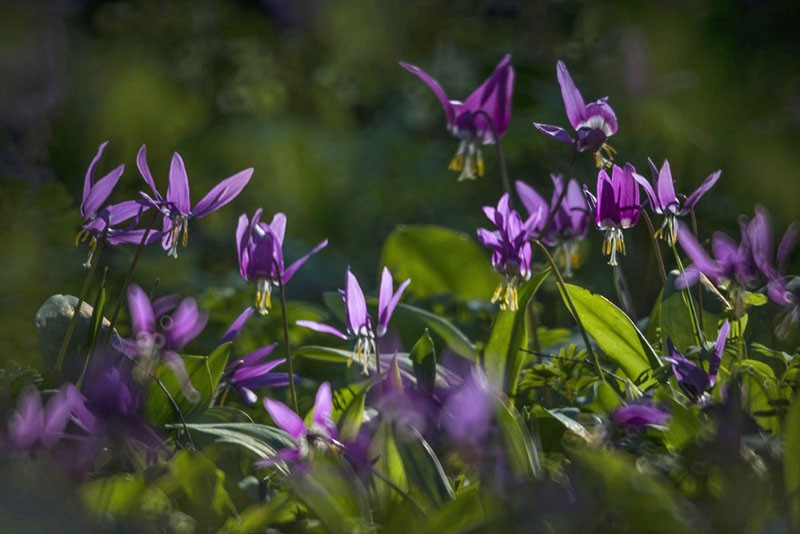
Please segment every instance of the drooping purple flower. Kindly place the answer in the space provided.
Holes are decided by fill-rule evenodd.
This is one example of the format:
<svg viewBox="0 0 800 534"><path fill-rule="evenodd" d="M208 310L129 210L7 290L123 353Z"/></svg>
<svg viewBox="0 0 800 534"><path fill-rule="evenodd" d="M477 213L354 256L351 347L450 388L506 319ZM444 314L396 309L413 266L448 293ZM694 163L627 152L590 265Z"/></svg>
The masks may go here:
<svg viewBox="0 0 800 534"><path fill-rule="evenodd" d="M254 405L258 398L253 389L288 386L290 376L286 373L276 373L270 372L276 367L286 362L285 358L269 361L265 361L272 353L279 344L275 343L255 350L240 358L229 363L222 377L222 381L230 385L242 398L247 404ZM237 337L245 323L254 312L254 308L248 307L231 325L222 340L222 344L231 341Z"/></svg>
<svg viewBox="0 0 800 534"><path fill-rule="evenodd" d="M612 413L611 418L615 424L626 428L630 430L641 430L648 427L660 427L665 425L669 419L669 413L659 408L646 404L630 404L619 407Z"/></svg>
<svg viewBox="0 0 800 534"><path fill-rule="evenodd" d="M511 55L507 53L498 64L489 78L482 83L464 102L450 100L438 82L432 77L418 67L401 61L400 65L421 79L434 93L439 100L445 112L448 131L460 140L458 151L450 163L449 169L460 172L459 181L475 178L484 174L484 165L480 145L492 144L502 138L508 127L511 115L511 105L515 73L511 63Z"/></svg>
<svg viewBox="0 0 800 534"><path fill-rule="evenodd" d="M634 177L644 189L649 201L652 211L664 216L664 220L660 228L656 231L655 236L663 238L670 246L674 246L677 236L677 217L684 216L690 212L702 196L713 187L721 175L721 171L717 170L706 178L697 189L682 201L676 195L669 163L666 159L659 171L652 160L648 160L653 178L654 187L642 176L634 173Z"/></svg>
<svg viewBox="0 0 800 534"><path fill-rule="evenodd" d="M503 278L492 296L492 303L500 301L500 308L504 310L517 310L517 292L519 284L530 279L531 271L532 248L529 240L535 236L537 227L543 217L543 208L533 214L524 222L518 212L510 207L508 192L500 197L497 207L485 206L483 210L489 220L494 223L496 230L492 231L481 228L477 230L477 236L482 243L492 250L492 263L494 270L503 276Z"/></svg>
<svg viewBox="0 0 800 534"><path fill-rule="evenodd" d="M343 296L345 305L346 325L346 334L332 326L306 320L299 320L296 324L320 332L337 336L342 339L356 339L356 345L347 364L352 364L353 359L357 359L362 365L364 375L368 373L369 363L376 351L376 339L386 334L389 321L404 291L410 282L409 278L399 285L396 291L393 290L393 278L388 268L384 267L382 272L378 303L378 320L374 329L373 322L368 313L363 292L356 278L348 268L346 275Z"/></svg>
<svg viewBox="0 0 800 534"><path fill-rule="evenodd" d="M671 340L667 340L669 356L664 359L671 364L674 373L679 384L686 394L695 402L702 398L706 390L712 388L716 382L717 375L730 331L730 323L726 320L720 328L713 350L709 355L709 364L707 372L699 365L683 356L674 346Z"/></svg>
<svg viewBox="0 0 800 534"><path fill-rule="evenodd" d="M267 467L283 461L290 462L302 461L309 458L315 452L328 449L337 437L337 430L332 418L332 411L333 407L331 387L329 382L324 382L318 389L312 411L312 422L308 427L303 419L286 405L278 401L264 398L264 406L277 426L286 432L294 442L294 446L277 452L275 457L259 461L256 465L260 467Z"/></svg>
<svg viewBox="0 0 800 534"><path fill-rule="evenodd" d="M191 383L184 364L178 352L201 333L207 322L207 315L198 309L196 301L190 297L182 299L174 295L165 296L151 302L146 293L137 284L130 284L127 295L131 319L133 339L124 343L123 353L139 361L135 371L143 375L138 378L145 380L152 371L153 366L159 362L165 363L172 371L186 398L193 402L199 400L199 394Z"/></svg>
<svg viewBox="0 0 800 534"><path fill-rule="evenodd" d="M136 201L126 201L111 205L105 205L124 171L123 163L95 182L94 177L97 167L107 145L109 141L105 141L100 146L97 153L88 167L85 177L80 210L83 221L82 227L75 240L76 247L80 242L90 239L90 250L84 267L89 268L99 240L104 239L111 244L140 242L143 238L143 231L130 229L135 223L124 229L114 228L122 223L138 217L149 208ZM153 233L152 237L148 237L148 244L158 238L157 233Z"/></svg>
<svg viewBox="0 0 800 534"><path fill-rule="evenodd" d="M584 185L584 191L590 210L595 212L595 223L597 228L605 232L605 237L603 245L603 253L610 256L609 265L617 265L617 251L625 255L625 244L622 230L634 226L638 220L640 214L638 185L634 178L635 168L629 163L623 168L613 165L611 179L603 168L598 172L597 191L597 197L591 194Z"/></svg>
<svg viewBox="0 0 800 534"><path fill-rule="evenodd" d="M569 133L561 127L535 123L535 127L540 131L562 142L573 145L577 151L589 151L594 153L595 161L598 168L611 167L616 151L605 141L616 133L618 128L616 115L605 97L585 105L582 95L575 85L566 66L561 60L557 62L557 75L566 112L570 123L577 134L577 138L573 139Z"/></svg>
<svg viewBox="0 0 800 534"><path fill-rule="evenodd" d="M287 219L284 213L276 213L270 225L261 221L262 210L258 208L249 222L246 213L240 216L236 233L238 259L241 276L248 281L255 281L257 287L256 306L260 314L266 315L271 306L271 294L274 286L285 285L290 281L298 269L315 253L327 246L327 239L323 240L310 251L287 267L284 267L283 246Z"/></svg>
<svg viewBox="0 0 800 534"><path fill-rule="evenodd" d="M554 190L552 199L549 205L535 189L520 180L516 182L516 191L522 203L530 216L542 211L542 216L536 228L540 239L549 246L556 248L556 254L565 269L564 273L565 277L571 277L573 267L577 267L580 260L579 256L578 243L585 238L588 231L589 216L584 196L577 180L571 179L567 184L567 190L560 204L559 199L562 194L564 186L564 179L562 175L551 174L554 185ZM545 234L541 235L544 230L543 226L558 204L558 210Z"/></svg>
<svg viewBox="0 0 800 534"><path fill-rule="evenodd" d="M219 209L236 198L249 181L253 173L253 169L249 168L223 180L215 186L192 209L188 178L183 160L177 152L173 154L169 172L169 184L165 198L157 190L146 159L146 148L143 144L137 156L137 166L143 178L151 190L153 198L142 192L142 196L164 214L162 247L168 251L168 255L177 258L177 250L180 242L185 247L188 241L188 222L192 217L201 218Z"/></svg>
<svg viewBox="0 0 800 534"><path fill-rule="evenodd" d="M469 373L459 388L449 396L445 402L443 414L443 427L455 442L473 444L480 443L490 427L496 401L483 371L477 365Z"/></svg>

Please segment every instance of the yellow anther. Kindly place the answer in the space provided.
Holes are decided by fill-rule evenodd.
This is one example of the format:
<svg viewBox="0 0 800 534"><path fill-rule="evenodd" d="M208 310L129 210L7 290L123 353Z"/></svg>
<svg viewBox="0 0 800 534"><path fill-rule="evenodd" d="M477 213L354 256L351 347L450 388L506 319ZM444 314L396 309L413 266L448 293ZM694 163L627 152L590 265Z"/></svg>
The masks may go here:
<svg viewBox="0 0 800 534"><path fill-rule="evenodd" d="M461 171L464 166L464 155L458 152L452 159L448 167L449 170L454 171Z"/></svg>

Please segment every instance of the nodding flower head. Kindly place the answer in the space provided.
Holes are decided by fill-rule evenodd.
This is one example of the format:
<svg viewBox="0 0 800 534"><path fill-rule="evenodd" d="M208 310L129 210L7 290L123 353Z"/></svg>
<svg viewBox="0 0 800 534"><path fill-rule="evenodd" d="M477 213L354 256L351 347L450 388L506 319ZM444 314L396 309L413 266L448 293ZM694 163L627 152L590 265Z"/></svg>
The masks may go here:
<svg viewBox="0 0 800 534"><path fill-rule="evenodd" d="M695 402L702 399L706 391L715 385L718 371L730 331L730 323L726 320L719 330L718 336L713 349L709 354L709 360L708 371L704 371L701 366L683 356L674 346L670 338L667 341L669 356L663 359L670 363L676 378L683 391Z"/></svg>
<svg viewBox="0 0 800 534"><path fill-rule="evenodd" d="M274 287L288 283L297 271L310 257L328 244L327 240L322 241L306 254L285 268L284 265L283 248L287 219L284 213L276 213L269 224L261 221L262 210L258 208L250 221L245 213L240 216L236 232L237 252L241 277L248 281L255 281L257 286L256 307L261 315L266 315L271 307L271 295Z"/></svg>
<svg viewBox="0 0 800 534"><path fill-rule="evenodd" d="M145 145L142 145L137 156L137 165L144 180L151 190L153 196L141 193L146 200L164 214L162 246L171 257L177 258L177 250L180 243L185 247L188 242L188 220L203 217L219 209L237 197L249 181L253 173L253 169L249 168L223 180L211 189L207 195L192 208L191 203L188 177L183 160L177 152L173 154L169 172L169 182L166 196L162 196L157 190L147 162Z"/></svg>
<svg viewBox="0 0 800 534"><path fill-rule="evenodd" d="M537 227L543 219L544 210L541 208L524 221L516 210L510 208L508 192L500 198L497 207L485 206L483 210L487 217L495 225L496 230L492 231L482 228L477 230L478 239L492 251L492 266L503 278L492 297L492 302L500 302L501 310L517 310L517 293L519 284L531 278L531 268L532 250L530 239L535 236Z"/></svg>
<svg viewBox="0 0 800 534"><path fill-rule="evenodd" d="M363 292L356 278L348 267L345 280L345 288L342 293L344 300L347 332L344 333L332 326L305 320L296 321L298 325L320 332L334 335L343 339L355 339L356 345L347 364L350 365L355 358L361 363L364 374L368 374L369 366L376 352L376 338L383 337L386 333L390 319L404 291L410 282L408 279L399 285L396 292L393 288L393 281L389 268L385 267L382 272L378 303L378 320L375 327L371 318L368 313Z"/></svg>
<svg viewBox="0 0 800 534"><path fill-rule="evenodd" d="M626 164L624 169L614 165L612 169L612 175L610 179L604 168L598 172L597 193L597 198L584 185L584 193L589 207L595 214L595 224L598 229L605 232L605 237L603 245L603 254L610 256L608 263L613 266L617 266L617 252L625 254L624 236L622 231L635 225L638 220L640 214L638 185L634 178L635 170L632 165Z"/></svg>
<svg viewBox="0 0 800 534"><path fill-rule="evenodd" d="M586 105L580 92L575 85L565 64L560 60L557 65L557 76L565 108L569 121L577 135L575 139L561 127L537 123L533 123L537 129L559 141L573 145L577 151L588 151L594 154L596 164L598 168L611 167L616 151L605 141L617 132L618 125L616 115L605 97Z"/></svg>
<svg viewBox="0 0 800 534"><path fill-rule="evenodd" d="M649 164L653 178L653 185L640 175L634 173L634 178L645 190L651 209L656 213L664 216L664 220L660 228L656 231L655 236L664 239L670 246L674 246L677 238L677 218L688 214L694 207L701 197L713 187L721 175L721 171L716 171L707 177L696 190L687 197L683 195L679 198L675 191L669 163L666 159L659 170L652 161L648 159Z"/></svg>
<svg viewBox="0 0 800 534"><path fill-rule="evenodd" d="M445 112L448 131L460 140L458 149L449 166L450 170L460 172L459 181L471 179L484 174L484 165L481 150L481 145L494 143L504 135L509 125L511 114L511 103L515 73L511 63L511 57L508 53L498 64L489 78L485 81L462 102L448 99L447 95L437 81L418 67L404 62L399 64L421 79L434 93L439 100Z"/></svg>

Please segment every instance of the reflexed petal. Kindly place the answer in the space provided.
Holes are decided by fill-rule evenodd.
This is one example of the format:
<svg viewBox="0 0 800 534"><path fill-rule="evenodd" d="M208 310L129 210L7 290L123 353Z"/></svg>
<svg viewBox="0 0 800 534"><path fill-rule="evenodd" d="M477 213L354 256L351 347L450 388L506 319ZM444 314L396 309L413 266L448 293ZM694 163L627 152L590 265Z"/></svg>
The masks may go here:
<svg viewBox="0 0 800 534"><path fill-rule="evenodd" d="M188 297L183 299L175 312L172 316L171 327L165 329L166 345L171 349L176 350L180 350L189 342L198 336L206 326L208 318L206 313L200 311L194 298Z"/></svg>
<svg viewBox="0 0 800 534"><path fill-rule="evenodd" d="M598 226L604 224L604 221L611 221L617 224L620 222L620 217L619 208L612 181L608 176L605 170L601 169L598 174L596 222ZM618 172L622 172L620 168L615 166L613 170L615 174Z"/></svg>
<svg viewBox="0 0 800 534"><path fill-rule="evenodd" d="M278 345L278 343L274 343L269 345L261 347L249 353L241 358L242 364L246 366L251 366L263 360L274 352ZM274 367L286 361L285 359L278 359L270 363Z"/></svg>
<svg viewBox="0 0 800 534"><path fill-rule="evenodd" d="M72 407L71 400L67 393L66 387L63 387L49 399L44 410L44 421L40 441L42 446L49 449L56 443L63 434L71 415Z"/></svg>
<svg viewBox="0 0 800 534"><path fill-rule="evenodd" d="M354 334L358 333L362 326L367 325L369 321L363 292L356 278L348 268L346 273L345 288L345 293L346 321L349 331Z"/></svg>
<svg viewBox="0 0 800 534"><path fill-rule="evenodd" d="M269 399L264 399L264 404L265 408L277 426L286 432L294 439L299 439L306 434L306 426L303 420L293 411L283 403Z"/></svg>
<svg viewBox="0 0 800 534"><path fill-rule="evenodd" d="M663 410L650 406L638 404L633 404L618 408L613 412L611 417L612 421L618 425L627 426L633 428L643 428L649 426L663 426L669 420L669 413Z"/></svg>
<svg viewBox="0 0 800 534"><path fill-rule="evenodd" d="M677 199L674 188L674 184L669 163L668 160L665 160L659 172L657 183L659 205L664 208L670 205L677 205Z"/></svg>
<svg viewBox="0 0 800 534"><path fill-rule="evenodd" d="M702 196L712 188L721 176L721 171L718 170L708 176L698 188L692 193L689 196L683 204L683 211L690 211L696 204Z"/></svg>
<svg viewBox="0 0 800 534"><path fill-rule="evenodd" d="M167 294L152 301L153 316L157 319L163 315L171 312L177 308L181 302L182 298L176 294Z"/></svg>
<svg viewBox="0 0 800 534"><path fill-rule="evenodd" d="M613 178L614 186L617 196L617 201L619 209L619 222L624 229L635 225L639 217L640 204L638 184L633 178L634 170L632 165L626 164L624 170L617 171L618 167L614 167Z"/></svg>
<svg viewBox="0 0 800 534"><path fill-rule="evenodd" d="M417 66L402 62L399 62L401 66L418 77L432 90L439 101L445 113L447 124L450 125L454 124L455 118L455 114L452 106L446 94L438 82L428 74L422 70Z"/></svg>
<svg viewBox="0 0 800 534"><path fill-rule="evenodd" d="M161 200L161 196L156 189L155 183L147 162L146 151L146 146L142 145L137 154L137 166L142 176L146 183L150 188L152 192L156 197L156 200Z"/></svg>
<svg viewBox="0 0 800 534"><path fill-rule="evenodd" d="M658 197L654 191L652 186L647 179L637 173L634 173L633 176L637 183L643 187L650 203L652 210L659 214L663 212L663 207L660 202Z"/></svg>
<svg viewBox="0 0 800 534"><path fill-rule="evenodd" d="M233 387L237 392L248 405L252 405L256 403L258 399L257 395L250 389L246 387L240 385Z"/></svg>
<svg viewBox="0 0 800 534"><path fill-rule="evenodd" d="M731 327L729 321L726 320L720 328L715 344L713 354L709 368L709 382L712 387L715 383L717 374L729 335Z"/></svg>
<svg viewBox="0 0 800 534"><path fill-rule="evenodd" d="M132 326L133 335L143 332L150 333L155 333L155 319L152 306L146 293L137 284L133 283L128 287L127 297Z"/></svg>
<svg viewBox="0 0 800 534"><path fill-rule="evenodd" d="M95 183L91 189L88 196L84 198L80 208L82 214L85 219L92 217L99 210L102 205L108 198L124 172L124 164L117 167L104 177Z"/></svg>
<svg viewBox="0 0 800 534"><path fill-rule="evenodd" d="M783 274L786 273L788 263L788 259L796 244L798 236L798 225L793 222L788 227L778 247L777 258L777 269L779 274Z"/></svg>
<svg viewBox="0 0 800 534"><path fill-rule="evenodd" d="M537 213L541 209L543 210L545 219L548 216L550 208L542 196L532 187L521 181L516 181L515 186L517 194L522 204L525 208L529 215Z"/></svg>
<svg viewBox="0 0 800 534"><path fill-rule="evenodd" d="M477 235L479 239L485 246L495 248L500 248L502 244L501 240L502 238L499 232L493 232L486 229L480 228L477 231Z"/></svg>
<svg viewBox="0 0 800 534"><path fill-rule="evenodd" d="M99 146L98 151L88 167L85 177L83 189L81 207L85 203L90 194L93 183L94 174L105 149L109 141L105 141Z"/></svg>
<svg viewBox="0 0 800 534"><path fill-rule="evenodd" d="M277 239L279 244L282 246L284 241L286 228L287 224L287 218L285 214L281 212L279 212L274 215L272 220L269 225L270 230Z"/></svg>
<svg viewBox="0 0 800 534"><path fill-rule="evenodd" d="M271 458L265 458L254 463L254 467L261 468L271 467L282 462L293 463L301 459L301 452L299 449L291 448L287 448L279 451Z"/></svg>
<svg viewBox="0 0 800 534"><path fill-rule="evenodd" d="M667 339L667 346L670 356L664 359L670 363L677 380L686 393L694 400L702 396L705 390L710 384L709 377L698 365L684 357L673 345L671 339Z"/></svg>
<svg viewBox="0 0 800 534"><path fill-rule="evenodd" d="M752 252L753 259L760 271L769 277L773 277L777 274L772 264L772 257L774 249L772 229L767 213L763 206L757 205L755 209L755 215L747 227L747 234Z"/></svg>
<svg viewBox="0 0 800 534"><path fill-rule="evenodd" d="M316 322L312 321L304 320L299 320L295 322L299 326L306 327L318 332L329 334L336 336L342 339L348 339L348 336L337 329L331 326Z"/></svg>
<svg viewBox="0 0 800 534"><path fill-rule="evenodd" d="M230 177L225 179L218 184L202 199L198 203L192 211L192 215L199 218L203 217L227 204L237 197L249 182L252 176L254 169L248 168ZM187 190L187 199L188 197L188 188Z"/></svg>
<svg viewBox="0 0 800 534"><path fill-rule="evenodd" d="M86 399L75 386L68 383L65 387L67 396L71 406L72 420L81 428L85 431L91 433L96 429L97 423L97 418L86 406Z"/></svg>
<svg viewBox="0 0 800 534"><path fill-rule="evenodd" d="M191 211L191 204L188 178L183 160L179 154L175 152L172 159L169 172L169 182L166 197L168 201L173 203L178 211L184 215L188 215Z"/></svg>
<svg viewBox="0 0 800 534"><path fill-rule="evenodd" d="M678 241L686 254L693 262L695 269L701 272L714 282L718 282L718 271L717 264L715 263L696 239L689 228L683 224L679 224L678 231ZM688 286L690 280L686 280Z"/></svg>
<svg viewBox="0 0 800 534"><path fill-rule="evenodd" d="M314 247L313 249L290 265L283 274L282 284L287 284L291 280L298 269L313 255L328 245L328 240L325 239Z"/></svg>
<svg viewBox="0 0 800 534"><path fill-rule="evenodd" d="M515 74L511 63L511 55L507 53L494 69L492 75L479 86L470 96L466 98L463 105L473 115L477 132L484 133L483 144L493 143L492 128L500 139L507 129L511 115L511 104ZM479 111L483 111L488 115L493 124L493 128L489 127L483 114L475 114Z"/></svg>
<svg viewBox="0 0 800 534"><path fill-rule="evenodd" d="M277 274L277 267L275 264L275 249L280 246L276 242L274 234L268 232L262 235L251 234L251 242L249 248L249 269L248 276L253 278L262 277L272 279L273 275Z"/></svg>
<svg viewBox="0 0 800 534"><path fill-rule="evenodd" d="M111 230L108 234L106 239L108 243L113 245L124 244L140 244L143 240L147 231L145 230L116 230L118 231ZM149 245L157 242L162 239L163 234L161 231L151 230L147 236L147 239L144 245Z"/></svg>
<svg viewBox="0 0 800 534"><path fill-rule="evenodd" d="M736 242L729 236L721 232L716 232L712 235L711 244L711 250L717 262L726 265L732 265L736 263L739 249ZM688 228L685 232L689 233Z"/></svg>
<svg viewBox="0 0 800 534"><path fill-rule="evenodd" d="M102 210L101 214L108 222L109 226L115 226L132 218L139 216L151 207L143 205L140 201L134 200L130 200L107 206Z"/></svg>
<svg viewBox="0 0 800 534"><path fill-rule="evenodd" d="M587 104L583 112L584 124L588 123L590 125L596 122L600 122L600 126L595 128L603 132L606 137L613 135L617 132L618 128L617 119L615 113L611 107L604 98L595 102Z"/></svg>
<svg viewBox="0 0 800 534"><path fill-rule="evenodd" d="M385 311L391 301L393 293L393 278L388 268L385 265L382 271L379 289L378 308L378 320L379 330L383 318L385 315Z"/></svg>
<svg viewBox="0 0 800 534"><path fill-rule="evenodd" d="M240 333L246 323L255 311L254 307L250 306L245 309L231 324L221 339L220 344L223 344L234 340Z"/></svg>
<svg viewBox="0 0 800 534"><path fill-rule="evenodd" d="M585 106L584 101L580 92L575 85L569 73L565 64L559 60L557 66L557 76L567 115L570 122L574 129L577 129L584 118L584 112Z"/></svg>
<svg viewBox="0 0 800 534"><path fill-rule="evenodd" d="M537 130L557 140L567 144L574 144L574 140L566 130L560 127L538 123L533 123Z"/></svg>
<svg viewBox="0 0 800 534"><path fill-rule="evenodd" d="M568 210L571 223L571 227L573 232L576 237L584 237L588 230L588 226L589 214L587 208L586 200L581 190L581 187L577 180L573 179L568 181L567 192L562 205L566 206Z"/></svg>
<svg viewBox="0 0 800 534"><path fill-rule="evenodd" d="M240 382L248 380L268 374L271 370L285 362L285 359L281 359L258 365L242 365L234 372L231 378L232 382ZM252 353L248 356L252 357Z"/></svg>
<svg viewBox="0 0 800 534"><path fill-rule="evenodd" d="M239 218L237 226L236 235L237 252L240 274L244 280L249 280L250 254L248 247L251 240L249 229L250 223L245 212Z"/></svg>
<svg viewBox="0 0 800 534"><path fill-rule="evenodd" d="M400 284L389 302L382 311L379 317L378 336L384 336L386 329L396 307L397 306L402 295L405 290L410 283L411 279L407 279L402 283Z"/></svg>
<svg viewBox="0 0 800 534"><path fill-rule="evenodd" d="M38 440L41 434L44 423L44 413L42 407L40 393L34 386L28 386L20 395L18 401L16 410L9 419L8 428L8 434L10 442L17 448L25 450L32 447Z"/></svg>
<svg viewBox="0 0 800 534"><path fill-rule="evenodd" d="M329 382L324 382L319 388L317 392L313 409L313 422L318 425L324 428L328 431L329 437L336 438L336 427L332 419L332 396L331 387Z"/></svg>

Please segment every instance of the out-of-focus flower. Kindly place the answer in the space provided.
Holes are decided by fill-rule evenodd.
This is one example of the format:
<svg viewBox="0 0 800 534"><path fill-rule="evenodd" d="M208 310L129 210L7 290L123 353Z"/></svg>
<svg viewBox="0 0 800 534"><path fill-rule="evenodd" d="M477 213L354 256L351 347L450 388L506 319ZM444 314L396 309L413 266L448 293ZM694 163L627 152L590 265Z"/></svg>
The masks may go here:
<svg viewBox="0 0 800 534"><path fill-rule="evenodd" d="M457 443L480 443L488 430L492 420L495 403L495 399L484 373L479 367L474 367L468 374L458 389L447 398L442 415L444 428Z"/></svg>
<svg viewBox="0 0 800 534"><path fill-rule="evenodd" d="M615 424L631 430L640 430L649 427L659 427L664 426L669 419L669 413L659 408L645 404L629 404L618 408L612 413L611 418Z"/></svg>
<svg viewBox="0 0 800 534"><path fill-rule="evenodd" d="M664 220L660 228L656 231L655 236L663 238L670 246L674 246L677 236L677 217L684 216L690 212L701 197L713 187L721 175L721 171L717 170L706 178L697 189L681 202L675 192L669 163L666 159L659 171L652 161L648 160L652 175L654 187L642 176L634 173L634 178L644 189L653 211L664 216Z"/></svg>
<svg viewBox="0 0 800 534"><path fill-rule="evenodd" d="M236 198L249 181L254 169L249 168L223 180L211 189L211 191L192 208L191 203L188 176L181 156L176 152L173 156L169 172L169 184L165 198L157 190L146 159L146 148L143 144L137 156L137 165L143 178L151 190L153 198L142 192L143 197L164 214L162 247L168 251L168 255L177 258L177 250L179 242L185 247L188 241L188 219L203 217L222 207Z"/></svg>
<svg viewBox="0 0 800 534"><path fill-rule="evenodd" d="M356 346L351 354L349 365L355 357L362 365L364 374L368 374L369 363L376 351L376 339L386 334L389 321L405 289L410 282L409 278L399 285L396 291L393 290L393 279L388 268L384 267L382 273L378 303L378 319L376 328L373 328L373 323L368 313L363 292L356 278L348 268L346 275L343 296L345 307L347 333L342 332L336 328L328 325L306 320L297 321L298 325L320 332L334 335L343 339L356 339Z"/></svg>
<svg viewBox="0 0 800 534"><path fill-rule="evenodd" d="M532 248L529 240L535 236L537 226L542 221L544 210L541 208L524 221L516 210L509 207L509 193L504 193L499 201L497 207L485 206L483 210L489 220L493 222L497 229L493 231L481 228L477 230L477 236L481 242L492 250L492 266L503 278L492 296L492 303L500 301L500 308L504 310L517 310L517 298L518 284L531 278L531 270Z"/></svg>
<svg viewBox="0 0 800 534"><path fill-rule="evenodd" d="M240 216L236 233L238 259L241 276L248 281L255 281L257 286L256 305L260 314L266 315L271 305L271 294L274 286L287 284L298 270L310 257L328 244L327 238L316 245L313 249L287 267L284 267L283 246L287 219L284 213L276 213L270 225L261 221L262 210L258 209L250 221L245 213Z"/></svg>
<svg viewBox="0 0 800 534"><path fill-rule="evenodd" d="M329 449L336 439L337 435L337 430L332 418L332 394L329 382L324 382L318 389L312 411L311 425L307 426L303 419L286 405L278 401L264 398L264 406L277 426L286 432L294 442L294 446L278 451L274 457L261 460L256 465L260 467L268 467L280 462L294 462L308 459L314 452Z"/></svg>
<svg viewBox="0 0 800 534"><path fill-rule="evenodd" d="M136 371L139 379L144 380L149 376L156 364L162 361L172 370L186 398L194 402L199 400L199 393L192 385L183 362L178 352L201 333L207 322L207 315L198 309L196 301L190 297L181 299L175 295L170 295L157 299L151 303L146 293L137 284L130 284L127 296L132 325L133 340L123 343L122 351L137 361Z"/></svg>
<svg viewBox="0 0 800 534"><path fill-rule="evenodd" d="M290 376L286 373L276 373L270 372L276 367L286 362L285 358L268 361L264 360L273 353L278 344L274 343L255 350L240 358L230 362L223 375L222 382L229 384L242 398L247 404L254 405L258 398L253 390L260 388L288 386ZM232 324L222 339L223 343L231 341L238 335L247 320L254 313L254 308L248 307Z"/></svg>
<svg viewBox="0 0 800 534"><path fill-rule="evenodd" d="M595 161L598 168L611 166L616 152L606 141L610 137L616 133L618 128L616 115L605 97L585 105L582 95L575 85L564 63L560 60L557 65L557 75L566 112L570 123L576 132L578 138L574 139L562 127L533 123L537 129L559 141L573 145L577 151L589 151L594 153Z"/></svg>
<svg viewBox="0 0 800 534"><path fill-rule="evenodd" d="M598 172L597 191L597 197L591 194L584 185L584 192L591 211L595 212L595 223L597 228L605 232L605 237L603 245L603 253L610 256L609 265L617 265L617 251L625 255L625 244L622 230L634 226L638 220L640 214L638 185L634 177L635 170L632 165L626 164L624 169L613 165L611 179L603 168Z"/></svg>
<svg viewBox="0 0 800 534"><path fill-rule="evenodd" d="M460 172L459 181L475 178L484 174L484 166L480 145L493 144L503 137L509 125L511 114L511 105L515 73L511 63L511 55L507 54L498 64L489 78L462 102L448 99L447 95L437 81L418 67L404 62L399 64L421 79L434 93L439 100L445 112L448 131L454 136L461 140L456 154L450 163L449 169Z"/></svg>
<svg viewBox="0 0 800 534"><path fill-rule="evenodd" d="M531 216L541 211L542 215L536 228L539 233L546 232L539 238L547 245L556 248L556 254L565 269L564 274L567 278L572 276L572 269L578 266L580 261L578 243L585 238L588 231L589 214L586 206L586 202L578 182L574 179L569 180L563 200L558 204L564 188L564 179L562 175L551 174L554 185L554 190L552 199L549 205L535 189L520 180L516 182L516 191L523 205ZM557 207L557 212L553 217L549 228L545 231L543 226L552 212Z"/></svg>
<svg viewBox="0 0 800 534"><path fill-rule="evenodd" d="M670 363L680 386L695 403L702 398L706 390L714 386L727 339L730 333L730 323L726 320L720 328L714 348L710 354L708 372L704 371L699 365L683 356L674 346L670 338L667 342L669 356L664 359Z"/></svg>

